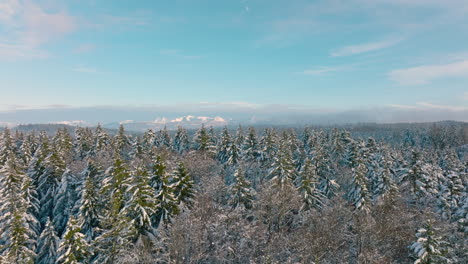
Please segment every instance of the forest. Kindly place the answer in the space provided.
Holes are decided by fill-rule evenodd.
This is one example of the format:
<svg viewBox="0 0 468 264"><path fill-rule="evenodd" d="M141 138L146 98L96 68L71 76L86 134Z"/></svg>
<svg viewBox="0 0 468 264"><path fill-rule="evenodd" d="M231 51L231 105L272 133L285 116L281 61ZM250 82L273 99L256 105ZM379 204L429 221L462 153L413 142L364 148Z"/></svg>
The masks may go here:
<svg viewBox="0 0 468 264"><path fill-rule="evenodd" d="M456 122L426 124L340 126L336 127L200 127L196 132L179 127L175 132L164 129L135 133L126 130L122 124L118 130L110 131L100 127L60 127L48 132L5 128L0 133L0 263L44 264L111 263L413 263L468 263L467 237L468 231L468 123Z"/></svg>

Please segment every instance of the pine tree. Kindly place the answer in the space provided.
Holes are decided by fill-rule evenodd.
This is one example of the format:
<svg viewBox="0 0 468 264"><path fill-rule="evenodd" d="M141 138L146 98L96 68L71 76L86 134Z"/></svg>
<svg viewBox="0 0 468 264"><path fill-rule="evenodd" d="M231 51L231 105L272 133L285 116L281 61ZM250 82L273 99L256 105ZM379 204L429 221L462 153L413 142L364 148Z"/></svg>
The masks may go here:
<svg viewBox="0 0 468 264"><path fill-rule="evenodd" d="M173 143L173 147L176 152L181 153L185 152L185 151L189 150L190 146L190 143L187 134L187 132L183 127L179 126L176 132Z"/></svg>
<svg viewBox="0 0 468 264"><path fill-rule="evenodd" d="M322 193L318 188L318 176L316 172L316 168L308 158L305 162L300 174L299 186L297 188L301 195L303 202L303 206L302 204L301 210L308 210L314 208L321 209L323 206L325 197Z"/></svg>
<svg viewBox="0 0 468 264"><path fill-rule="evenodd" d="M3 166L6 162L8 158L10 152L14 153L16 152L10 130L6 127L3 132L2 139L0 142L0 166Z"/></svg>
<svg viewBox="0 0 468 264"><path fill-rule="evenodd" d="M274 157L277 150L277 143L276 136L277 138L276 132L272 129L265 129L262 137L260 145L262 146L260 151L261 159L264 162L268 163L272 162L273 158Z"/></svg>
<svg viewBox="0 0 468 264"><path fill-rule="evenodd" d="M103 181L102 193L109 201L104 215L101 221L101 225L103 229L101 234L95 239L95 255L93 259L93 263L114 263L116 257L121 250L129 247L132 239L136 236L133 223L126 215L123 209L126 201L125 193L130 183L130 175L122 159L117 155L114 160L114 165L105 171L106 176Z"/></svg>
<svg viewBox="0 0 468 264"><path fill-rule="evenodd" d="M273 163L269 175L274 185L281 188L286 184L293 184L296 176L296 173L289 148L286 141L281 141L279 149L276 155L273 159Z"/></svg>
<svg viewBox="0 0 468 264"><path fill-rule="evenodd" d="M94 151L97 153L103 150L108 146L109 142L109 136L104 130L100 124L98 124L94 133Z"/></svg>
<svg viewBox="0 0 468 264"><path fill-rule="evenodd" d="M228 161L229 157L229 153L231 145L231 137L227 128L228 127L224 127L221 133L221 139L218 148L217 159L222 163L224 163Z"/></svg>
<svg viewBox="0 0 468 264"><path fill-rule="evenodd" d="M58 238L53 225L49 218L48 218L44 229L39 237L38 241L36 262L34 263L41 264L55 264L56 262L57 255L59 243L59 238Z"/></svg>
<svg viewBox="0 0 468 264"><path fill-rule="evenodd" d="M154 231L151 219L156 212L156 208L157 204L154 195L154 190L150 184L150 177L148 172L144 166L140 164L134 173L131 184L128 186L127 191L130 195L129 199L126 203L125 207L123 211L133 223L138 234L147 236L149 235L154 236Z"/></svg>
<svg viewBox="0 0 468 264"><path fill-rule="evenodd" d="M76 129L75 136L75 147L74 145L75 152L80 159L84 159L87 156L91 154L93 145L92 138L92 132L87 128L83 128L79 127Z"/></svg>
<svg viewBox="0 0 468 264"><path fill-rule="evenodd" d="M57 264L71 264L88 263L88 259L90 255L89 246L85 239L85 235L81 233L81 229L76 218L72 216L69 220L67 224L66 231L60 243L58 250Z"/></svg>
<svg viewBox="0 0 468 264"><path fill-rule="evenodd" d="M163 129L159 131L158 136L158 140L160 148L161 147L170 148L172 145L172 140L166 126L165 125Z"/></svg>
<svg viewBox="0 0 468 264"><path fill-rule="evenodd" d="M201 127L199 130L197 130L194 141L195 143L195 149L202 151L211 151L212 144L211 146L210 141L210 137L203 123Z"/></svg>
<svg viewBox="0 0 468 264"><path fill-rule="evenodd" d="M79 220L81 223L81 232L85 235L85 239L89 242L95 239L99 232L100 220L101 219L99 199L96 182L91 173L87 173L82 191L81 192L81 197L79 202L80 206L79 209Z"/></svg>
<svg viewBox="0 0 468 264"><path fill-rule="evenodd" d="M73 210L78 199L77 188L77 182L74 175L67 169L62 176L60 182L54 195L53 206L53 216L52 220L56 230L59 236L61 236L65 230L66 226L69 216L73 214L72 210Z"/></svg>
<svg viewBox="0 0 468 264"><path fill-rule="evenodd" d="M156 155L154 159L153 164L151 169L150 180L149 184L155 191L157 193L161 186L163 177L166 173L166 165L164 160L162 156L160 155Z"/></svg>
<svg viewBox="0 0 468 264"><path fill-rule="evenodd" d="M422 228L418 229L416 236L417 237L417 241L413 243L410 247L414 254L415 264L421 264L444 263L448 263L448 259L444 257L444 253L447 242L443 241L441 237L437 235L438 228L433 227L433 224L429 219Z"/></svg>
<svg viewBox="0 0 468 264"><path fill-rule="evenodd" d="M54 196L56 192L58 185L65 170L65 162L54 148L44 161L44 165L45 169L38 179L38 187L37 189L39 197L40 203L40 222L44 225L48 217L53 218Z"/></svg>
<svg viewBox="0 0 468 264"><path fill-rule="evenodd" d="M183 163L179 163L175 169L172 174L173 182L174 193L176 198L178 202L183 204L190 205L195 193L194 187L194 183L189 174Z"/></svg>
<svg viewBox="0 0 468 264"><path fill-rule="evenodd" d="M258 159L260 155L259 150L259 145L256 131L253 127L249 127L247 136L246 136L244 144L244 148L245 156L244 154L245 159L249 161L253 161Z"/></svg>
<svg viewBox="0 0 468 264"><path fill-rule="evenodd" d="M234 172L234 182L230 189L231 196L230 203L233 208L243 205L245 209L251 209L253 204L254 196L250 183L245 177L244 172L240 167Z"/></svg>
<svg viewBox="0 0 468 264"><path fill-rule="evenodd" d="M124 125L120 124L119 129L117 134L114 138L114 147L117 153L121 155L129 148L130 144L130 143L129 139L125 133Z"/></svg>
<svg viewBox="0 0 468 264"><path fill-rule="evenodd" d="M143 145L140 137L137 136L131 146L131 150L129 154L132 159L142 159L145 155L145 153Z"/></svg>
<svg viewBox="0 0 468 264"><path fill-rule="evenodd" d="M229 159L228 157L227 164L230 166L238 165L236 164L241 160L242 154L241 150L238 145L234 142L232 142L229 148L228 153Z"/></svg>
<svg viewBox="0 0 468 264"><path fill-rule="evenodd" d="M153 219L154 226L157 227L161 223L169 223L172 217L179 213L179 208L178 204L179 202L176 196L176 192L175 185L171 184L169 175L164 173L160 178L161 180L156 197L157 206L155 215Z"/></svg>
<svg viewBox="0 0 468 264"><path fill-rule="evenodd" d="M144 148L146 151L150 151L156 144L156 135L155 133L151 128L144 133L143 138L142 144Z"/></svg>
<svg viewBox="0 0 468 264"><path fill-rule="evenodd" d="M0 200L0 252L4 261L8 263L33 263L35 256L35 240L37 235L34 229L28 225L37 223L37 220L27 211L31 205L25 198L25 194L22 188L27 176L23 172L17 161L14 153L10 151L4 164L0 170L0 192L2 196Z"/></svg>
<svg viewBox="0 0 468 264"><path fill-rule="evenodd" d="M366 212L369 212L371 203L370 198L371 200L370 194L368 190L368 181L366 177L367 169L365 165L365 154L360 151L356 158L355 163L355 167L352 168L352 179L351 188L348 193L348 198L350 202L353 206L355 210Z"/></svg>

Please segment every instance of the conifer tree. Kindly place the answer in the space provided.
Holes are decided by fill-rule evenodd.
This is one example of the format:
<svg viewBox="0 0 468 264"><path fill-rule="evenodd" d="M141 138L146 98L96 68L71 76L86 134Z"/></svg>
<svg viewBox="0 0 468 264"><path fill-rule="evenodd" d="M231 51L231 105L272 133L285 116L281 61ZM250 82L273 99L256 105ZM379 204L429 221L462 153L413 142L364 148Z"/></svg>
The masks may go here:
<svg viewBox="0 0 468 264"><path fill-rule="evenodd" d="M183 163L179 163L172 173L172 177L173 183L174 193L178 203L182 203L188 205L190 205L195 193L194 187L194 183L190 176L188 171L185 167Z"/></svg>
<svg viewBox="0 0 468 264"><path fill-rule="evenodd" d="M149 129L144 133L143 137L142 144L144 148L146 151L150 151L156 144L156 136L155 132L151 129Z"/></svg>
<svg viewBox="0 0 468 264"><path fill-rule="evenodd" d="M159 131L158 136L158 140L160 148L161 147L170 148L172 145L172 140L170 135L168 131L166 126L165 125L163 129Z"/></svg>
<svg viewBox="0 0 468 264"><path fill-rule="evenodd" d="M179 125L175 135L173 145L175 151L179 153L182 153L190 149L190 143L187 135L187 131L182 127L180 126Z"/></svg>
<svg viewBox="0 0 468 264"><path fill-rule="evenodd" d="M85 178L84 185L81 192L81 197L79 203L80 204L79 211L79 220L81 224L81 232L85 235L85 239L89 242L95 239L99 232L99 229L101 217L99 198L97 186L96 181L93 177L93 172L87 172ZM88 163L88 168L95 169L90 164L91 162Z"/></svg>
<svg viewBox="0 0 468 264"><path fill-rule="evenodd" d="M155 193L157 193L161 186L163 177L166 173L166 165L164 160L162 156L160 155L156 155L153 161L153 164L151 170L149 182L150 186L155 190Z"/></svg>
<svg viewBox="0 0 468 264"><path fill-rule="evenodd" d="M448 258L444 257L444 253L447 243L437 234L438 228L433 227L433 224L429 219L422 228L418 229L416 235L417 241L414 242L410 247L414 254L415 264L421 264L444 263L448 263Z"/></svg>
<svg viewBox="0 0 468 264"><path fill-rule="evenodd" d="M318 188L318 176L316 172L316 168L308 158L304 164L299 176L300 176L299 185L297 189L300 193L303 201L303 206L302 204L301 210L308 210L314 208L321 209L324 204L324 200L325 196L323 194Z"/></svg>
<svg viewBox="0 0 468 264"><path fill-rule="evenodd" d="M120 124L119 129L117 134L114 138L114 146L117 153L121 155L124 154L125 150L127 150L130 145L130 142L128 137L125 133L125 130L123 124Z"/></svg>
<svg viewBox="0 0 468 264"><path fill-rule="evenodd" d="M263 135L261 139L261 143L260 144L262 147L260 154L261 154L261 159L263 162L270 163L273 159L277 150L276 133L273 129L267 129L269 128L265 129Z"/></svg>
<svg viewBox="0 0 468 264"><path fill-rule="evenodd" d="M195 143L195 149L203 151L211 151L212 146L210 141L210 137L206 128L205 127L203 123L201 127L199 130L197 130L194 141Z"/></svg>
<svg viewBox="0 0 468 264"><path fill-rule="evenodd" d="M72 216L69 219L67 224L66 231L61 240L58 250L58 254L56 262L58 264L74 264L87 263L90 255L89 246L85 239L85 235L81 233L81 229L76 218Z"/></svg>
<svg viewBox="0 0 468 264"><path fill-rule="evenodd" d="M241 168L237 168L234 174L234 182L230 189L231 195L230 204L235 208L241 205L243 205L245 209L251 209L252 207L254 196L250 183L245 177L244 172Z"/></svg>
<svg viewBox="0 0 468 264"><path fill-rule="evenodd" d="M38 240L37 249L37 255L35 263L40 264L55 264L58 250L59 242L59 238L58 238L53 225L50 219L48 219L44 229L40 235Z"/></svg>
<svg viewBox="0 0 468 264"><path fill-rule="evenodd" d="M154 231L151 219L156 212L156 208L157 204L154 195L154 190L150 184L150 177L149 173L144 166L140 163L133 174L131 184L127 187L127 192L130 196L123 210L124 212L134 225L138 235L154 236Z"/></svg>
<svg viewBox="0 0 468 264"><path fill-rule="evenodd" d="M0 200L0 252L3 259L7 263L33 263L35 256L35 241L37 235L34 229L30 228L30 224L35 225L37 221L34 216L27 211L31 205L29 201L25 198L25 194L22 188L27 176L25 174L17 161L14 153L10 151L4 164L0 169L0 192L2 196Z"/></svg>
<svg viewBox="0 0 468 264"><path fill-rule="evenodd" d="M71 172L67 169L62 176L57 188L56 192L54 196L53 212L53 216L52 220L59 237L62 235L65 230L68 220L69 216L73 214L73 210L78 199L77 188L77 182L74 176Z"/></svg>
<svg viewBox="0 0 468 264"><path fill-rule="evenodd" d="M281 141L278 151L274 157L272 167L270 171L269 176L275 186L282 188L286 184L293 184L296 177L296 173L290 151L290 149L285 141Z"/></svg>
<svg viewBox="0 0 468 264"><path fill-rule="evenodd" d="M246 160L250 161L254 161L258 159L260 155L259 150L259 145L256 131L253 127L249 127L247 135L245 139L244 146L244 152L245 152L244 156Z"/></svg>
<svg viewBox="0 0 468 264"><path fill-rule="evenodd" d="M94 148L96 153L101 151L105 149L109 143L109 136L104 130L100 124L98 124L94 133Z"/></svg>
<svg viewBox="0 0 468 264"><path fill-rule="evenodd" d="M176 196L176 192L175 185L171 184L169 175L164 173L160 178L161 180L160 186L157 193L156 198L157 205L156 209L156 213L153 219L154 226L157 227L161 223L169 223L172 217L179 213L179 208L178 204L179 202Z"/></svg>
<svg viewBox="0 0 468 264"><path fill-rule="evenodd" d="M223 163L227 162L229 158L229 154L230 148L232 143L230 133L229 135L229 131L225 125L221 133L221 137L218 149L217 157L220 162Z"/></svg>
<svg viewBox="0 0 468 264"><path fill-rule="evenodd" d="M371 201L370 202L371 197L368 188L368 181L366 177L367 169L365 165L364 155L361 150L358 154L355 161L355 167L352 168L352 180L351 187L348 193L348 198L350 202L353 206L355 210L362 211L367 213L370 209Z"/></svg>

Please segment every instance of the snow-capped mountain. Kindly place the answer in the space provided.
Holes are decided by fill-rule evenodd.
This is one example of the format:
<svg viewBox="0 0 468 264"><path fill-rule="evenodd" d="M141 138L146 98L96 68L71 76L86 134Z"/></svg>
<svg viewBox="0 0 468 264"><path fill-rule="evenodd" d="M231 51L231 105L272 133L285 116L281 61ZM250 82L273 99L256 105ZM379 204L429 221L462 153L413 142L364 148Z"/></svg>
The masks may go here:
<svg viewBox="0 0 468 264"><path fill-rule="evenodd" d="M217 116L213 117L205 116L196 116L189 115L180 117L172 118L168 118L164 117L158 118L152 121L141 121L127 120L105 124L104 123L104 127L114 129L123 124L127 130L136 131L144 131L148 129L161 129L165 126L169 129L175 129L179 126L182 126L188 129L199 128L203 124L206 126L210 126L217 127L224 126L228 124L227 120L221 117Z"/></svg>

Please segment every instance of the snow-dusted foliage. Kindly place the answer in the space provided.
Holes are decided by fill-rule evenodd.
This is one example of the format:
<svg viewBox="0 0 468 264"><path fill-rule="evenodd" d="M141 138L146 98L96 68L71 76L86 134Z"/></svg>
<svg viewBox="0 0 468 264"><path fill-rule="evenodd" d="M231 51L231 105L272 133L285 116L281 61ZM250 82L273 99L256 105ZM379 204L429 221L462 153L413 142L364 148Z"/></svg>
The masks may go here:
<svg viewBox="0 0 468 264"><path fill-rule="evenodd" d="M108 130L99 125L95 128L61 127L55 131L31 132L0 130L0 263L34 263L45 264L70 263L388 263L468 263L466 236L468 232L468 197L467 193L468 157L467 124L450 123L444 124L353 125L336 128L324 127L276 128L229 126L218 128L201 126L197 131L179 127L174 132L165 128L138 133L126 132L122 124L118 130Z"/></svg>

